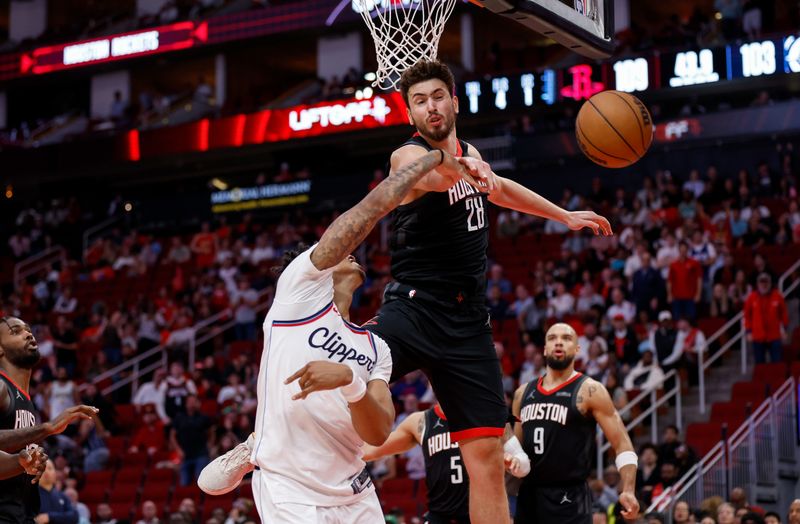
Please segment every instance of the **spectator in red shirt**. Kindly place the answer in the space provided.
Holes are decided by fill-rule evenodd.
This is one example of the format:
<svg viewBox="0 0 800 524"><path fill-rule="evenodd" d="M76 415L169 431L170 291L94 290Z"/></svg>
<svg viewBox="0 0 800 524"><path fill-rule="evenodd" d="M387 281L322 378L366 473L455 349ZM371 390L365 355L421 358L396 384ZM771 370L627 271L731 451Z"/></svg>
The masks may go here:
<svg viewBox="0 0 800 524"><path fill-rule="evenodd" d="M217 248L217 238L214 234L210 232L210 227L207 222L202 224L200 232L194 235L191 242L190 247L196 258L197 267L202 268L207 268L214 264Z"/></svg>
<svg viewBox="0 0 800 524"><path fill-rule="evenodd" d="M157 416L155 407L151 404L146 404L143 409L142 419L144 423L137 431L131 443L129 452L134 453L144 451L151 455L164 449L165 441L164 423Z"/></svg>
<svg viewBox="0 0 800 524"><path fill-rule="evenodd" d="M755 363L765 363L767 350L769 353L771 363L780 362L782 358L782 342L788 322L788 310L783 296L778 290L772 288L772 279L768 273L761 273L757 279L757 287L746 298L744 306L744 319L748 340L752 342Z"/></svg>
<svg viewBox="0 0 800 524"><path fill-rule="evenodd" d="M700 263L688 256L688 244L681 242L679 246L679 258L670 264L667 285L667 298L671 305L674 318L687 318L691 320L696 320L697 304L701 299L703 271Z"/></svg>

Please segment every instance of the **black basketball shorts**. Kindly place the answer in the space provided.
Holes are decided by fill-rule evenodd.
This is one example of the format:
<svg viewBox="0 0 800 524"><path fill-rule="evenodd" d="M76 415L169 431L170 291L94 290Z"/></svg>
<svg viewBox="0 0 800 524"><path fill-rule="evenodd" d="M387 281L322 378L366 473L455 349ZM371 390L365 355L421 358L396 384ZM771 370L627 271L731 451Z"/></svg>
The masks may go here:
<svg viewBox="0 0 800 524"><path fill-rule="evenodd" d="M514 524L591 524L593 499L588 485L584 482L573 486L557 487L532 487L528 489L521 489L517 499L517 506Z"/></svg>
<svg viewBox="0 0 800 524"><path fill-rule="evenodd" d="M500 366L494 347L489 317L484 308L446 308L425 299L415 293L407 298L393 298L385 303L375 318L362 326L380 337L389 345L393 361L392 382L420 368L427 376L449 424L453 441L485 436L502 436L506 422L508 409L504 399Z"/></svg>

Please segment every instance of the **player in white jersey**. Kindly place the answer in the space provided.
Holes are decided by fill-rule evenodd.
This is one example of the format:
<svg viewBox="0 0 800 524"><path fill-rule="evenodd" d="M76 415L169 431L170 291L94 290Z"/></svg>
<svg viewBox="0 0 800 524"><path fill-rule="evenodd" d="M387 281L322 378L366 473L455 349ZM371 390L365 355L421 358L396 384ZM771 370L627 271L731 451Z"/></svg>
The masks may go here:
<svg viewBox="0 0 800 524"><path fill-rule="evenodd" d="M487 185L490 172L487 164L464 166L458 159L436 149L386 179L353 208L340 216L326 231L319 243L288 261L278 280L274 301L264 324L265 339L258 384L258 407L251 463L259 467L253 478L253 490L261 520L267 524L300 523L378 524L384 522L380 505L361 456L363 442L378 446L388 438L395 415L388 384L391 371L390 349L378 337L349 323L345 318L355 290L364 282L364 272L349 254L360 244L380 218L396 207L418 181L435 167L455 181L463 179L476 186ZM209 476L228 481L225 461L242 454L234 452L211 468ZM208 487L208 474L201 476L200 485ZM234 467L237 476L248 468Z"/></svg>

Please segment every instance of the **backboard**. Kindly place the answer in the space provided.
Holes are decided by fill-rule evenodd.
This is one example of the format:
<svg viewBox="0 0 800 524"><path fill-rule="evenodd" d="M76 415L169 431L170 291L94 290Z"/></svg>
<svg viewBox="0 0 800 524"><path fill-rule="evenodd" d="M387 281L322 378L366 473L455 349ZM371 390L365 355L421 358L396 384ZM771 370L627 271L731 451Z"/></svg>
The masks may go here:
<svg viewBox="0 0 800 524"><path fill-rule="evenodd" d="M604 58L609 56L613 50L614 22L613 6L614 0L469 0L485 7L493 12L515 20L529 28L550 38L579 54L592 58Z"/></svg>

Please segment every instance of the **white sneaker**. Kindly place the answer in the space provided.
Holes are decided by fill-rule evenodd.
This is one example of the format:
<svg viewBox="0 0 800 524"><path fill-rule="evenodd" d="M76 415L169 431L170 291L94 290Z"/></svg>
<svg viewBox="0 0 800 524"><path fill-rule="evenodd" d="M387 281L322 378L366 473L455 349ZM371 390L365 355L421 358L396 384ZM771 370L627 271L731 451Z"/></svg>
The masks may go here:
<svg viewBox="0 0 800 524"><path fill-rule="evenodd" d="M235 489L246 474L254 470L254 465L250 463L250 459L255 438L255 434L251 433L248 439L208 464L202 471L197 482L199 488L207 494L216 496L228 493Z"/></svg>

